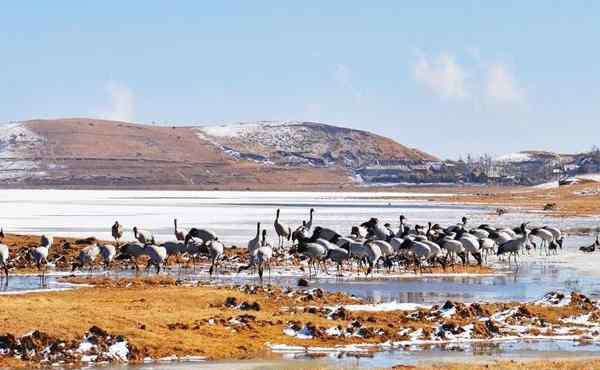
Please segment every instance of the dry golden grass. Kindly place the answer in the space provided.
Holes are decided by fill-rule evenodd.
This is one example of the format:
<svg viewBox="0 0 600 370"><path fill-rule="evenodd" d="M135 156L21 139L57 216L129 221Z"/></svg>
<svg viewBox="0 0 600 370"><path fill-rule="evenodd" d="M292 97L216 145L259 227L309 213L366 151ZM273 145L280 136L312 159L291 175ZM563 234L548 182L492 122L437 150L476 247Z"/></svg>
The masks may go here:
<svg viewBox="0 0 600 370"><path fill-rule="evenodd" d="M532 210L542 211L546 204L556 203L557 207L546 213L556 216L577 216L596 215L600 214L600 195L584 195L585 193L600 194L600 183L589 181L553 189L540 189L523 187L463 189L459 191L459 195L448 197L443 197L442 200L460 204L468 203L493 205L500 207L517 207Z"/></svg>

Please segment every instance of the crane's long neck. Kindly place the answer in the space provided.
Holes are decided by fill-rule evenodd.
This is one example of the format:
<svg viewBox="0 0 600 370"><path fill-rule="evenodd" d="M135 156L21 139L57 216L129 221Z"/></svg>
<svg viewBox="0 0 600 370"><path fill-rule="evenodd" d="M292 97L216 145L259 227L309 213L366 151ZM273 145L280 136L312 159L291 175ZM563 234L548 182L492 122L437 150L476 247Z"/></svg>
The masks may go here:
<svg viewBox="0 0 600 370"><path fill-rule="evenodd" d="M313 212L314 212L312 209L310 210L309 223L312 224L313 218Z"/></svg>
<svg viewBox="0 0 600 370"><path fill-rule="evenodd" d="M257 226L256 238L259 239L260 235L260 223L258 223Z"/></svg>
<svg viewBox="0 0 600 370"><path fill-rule="evenodd" d="M178 231L178 226L177 219L174 219L174 230L176 234Z"/></svg>

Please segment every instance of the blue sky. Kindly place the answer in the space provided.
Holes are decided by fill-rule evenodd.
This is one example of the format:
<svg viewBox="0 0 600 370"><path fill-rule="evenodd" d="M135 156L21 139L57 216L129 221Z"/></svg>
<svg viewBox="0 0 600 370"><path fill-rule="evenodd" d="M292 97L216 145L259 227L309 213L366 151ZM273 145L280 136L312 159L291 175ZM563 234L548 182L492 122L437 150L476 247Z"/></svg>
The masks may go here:
<svg viewBox="0 0 600 370"><path fill-rule="evenodd" d="M499 154L525 149L545 149L569 152L586 150L600 142L600 21L600 2L504 1L500 2L380 1L368 6L365 1L238 1L205 2L201 1L105 1L99 2L57 1L49 2L13 2L4 4L0 17L0 121L58 117L88 116L167 124L204 124L259 120L311 120L373 131L439 156L455 158L468 152Z"/></svg>

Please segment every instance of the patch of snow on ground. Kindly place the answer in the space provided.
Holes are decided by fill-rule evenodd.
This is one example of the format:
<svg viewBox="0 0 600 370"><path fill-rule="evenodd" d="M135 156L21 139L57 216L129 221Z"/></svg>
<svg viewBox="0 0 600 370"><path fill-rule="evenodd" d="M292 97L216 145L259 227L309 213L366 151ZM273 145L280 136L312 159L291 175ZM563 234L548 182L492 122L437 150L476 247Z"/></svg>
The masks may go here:
<svg viewBox="0 0 600 370"><path fill-rule="evenodd" d="M376 312L403 311L411 311L416 310L420 308L430 308L430 306L423 305L412 303L399 303L395 301L388 302L377 304L350 305L345 305L343 306L346 310L351 311Z"/></svg>
<svg viewBox="0 0 600 370"><path fill-rule="evenodd" d="M576 178L584 180L594 181L596 182L600 182L600 173L595 173L597 174L591 174L577 175Z"/></svg>
<svg viewBox="0 0 600 370"><path fill-rule="evenodd" d="M529 154L521 152L516 152L518 153L513 153L507 154L500 156L495 159L498 162L523 162L527 161L531 159L531 157Z"/></svg>

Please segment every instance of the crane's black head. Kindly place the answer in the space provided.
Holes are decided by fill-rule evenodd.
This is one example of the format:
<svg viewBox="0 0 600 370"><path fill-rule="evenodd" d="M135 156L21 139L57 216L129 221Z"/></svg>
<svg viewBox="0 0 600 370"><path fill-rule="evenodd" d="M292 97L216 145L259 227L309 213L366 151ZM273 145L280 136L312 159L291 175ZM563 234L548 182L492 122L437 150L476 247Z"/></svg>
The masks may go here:
<svg viewBox="0 0 600 370"><path fill-rule="evenodd" d="M400 215L400 220L402 223L405 219L405 216L404 215Z"/></svg>
<svg viewBox="0 0 600 370"><path fill-rule="evenodd" d="M310 211L312 213L315 211L314 208L311 208Z"/></svg>
<svg viewBox="0 0 600 370"><path fill-rule="evenodd" d="M4 238L5 236L4 231L3 233L3 229L0 228L0 238Z"/></svg>
<svg viewBox="0 0 600 370"><path fill-rule="evenodd" d="M138 230L136 226L133 227L133 232L136 233L138 232Z"/></svg>
<svg viewBox="0 0 600 370"><path fill-rule="evenodd" d="M461 220L463 224L464 224L466 225L468 221L468 218L465 216L463 216Z"/></svg>
<svg viewBox="0 0 600 370"><path fill-rule="evenodd" d="M384 227L389 228L391 227L391 224L390 223L386 223L385 222Z"/></svg>

